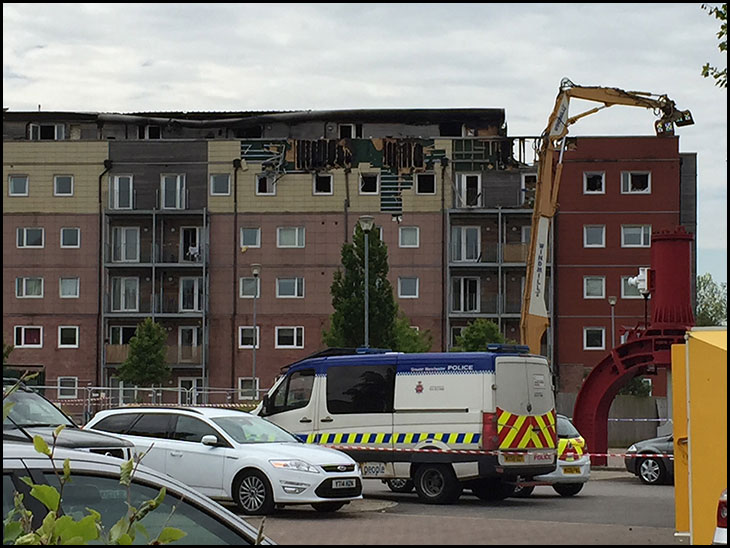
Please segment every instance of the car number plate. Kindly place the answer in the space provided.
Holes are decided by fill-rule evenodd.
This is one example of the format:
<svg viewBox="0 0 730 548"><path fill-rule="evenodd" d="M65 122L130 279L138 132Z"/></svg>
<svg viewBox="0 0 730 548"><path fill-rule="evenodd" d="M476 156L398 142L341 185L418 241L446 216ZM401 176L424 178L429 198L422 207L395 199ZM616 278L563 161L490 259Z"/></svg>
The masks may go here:
<svg viewBox="0 0 730 548"><path fill-rule="evenodd" d="M506 454L508 455L504 455L504 460L505 462L516 463L523 463L524 461L524 455L520 454L513 455L511 454Z"/></svg>
<svg viewBox="0 0 730 548"><path fill-rule="evenodd" d="M334 479L331 486L335 489L341 489L354 488L356 485L356 479Z"/></svg>
<svg viewBox="0 0 730 548"><path fill-rule="evenodd" d="M566 474L580 474L580 467L563 467L563 472Z"/></svg>
<svg viewBox="0 0 730 548"><path fill-rule="evenodd" d="M366 462L360 464L361 469L363 477L377 477L382 476L386 473L386 468L385 463L379 462Z"/></svg>

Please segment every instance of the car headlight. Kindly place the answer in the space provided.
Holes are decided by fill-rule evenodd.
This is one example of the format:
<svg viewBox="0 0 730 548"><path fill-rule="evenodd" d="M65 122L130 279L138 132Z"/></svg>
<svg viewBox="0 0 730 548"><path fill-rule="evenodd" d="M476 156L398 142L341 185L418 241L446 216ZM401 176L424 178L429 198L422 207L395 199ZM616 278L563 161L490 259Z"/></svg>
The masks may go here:
<svg viewBox="0 0 730 548"><path fill-rule="evenodd" d="M296 459L290 460L269 460L270 464L276 468L285 469L303 472L319 473L319 470L314 466L304 461Z"/></svg>
<svg viewBox="0 0 730 548"><path fill-rule="evenodd" d="M627 450L628 453L634 453L638 450L637 449L636 445L632 444Z"/></svg>

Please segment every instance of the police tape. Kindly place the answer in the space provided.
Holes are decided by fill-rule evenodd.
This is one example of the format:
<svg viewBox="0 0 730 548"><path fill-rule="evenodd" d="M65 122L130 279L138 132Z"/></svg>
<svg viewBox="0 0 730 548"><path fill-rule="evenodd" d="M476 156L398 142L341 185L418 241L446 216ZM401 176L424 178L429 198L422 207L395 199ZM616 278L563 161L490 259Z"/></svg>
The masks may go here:
<svg viewBox="0 0 730 548"><path fill-rule="evenodd" d="M185 407L242 408L248 408L253 409L259 404L255 403L234 403L204 404L200 403L192 404L164 403L153 403L147 402L131 403L113 404L106 398L97 398L89 400L75 399L49 400L58 406L75 405L88 405L101 404L105 406L105 409L131 407L172 407L170 408Z"/></svg>

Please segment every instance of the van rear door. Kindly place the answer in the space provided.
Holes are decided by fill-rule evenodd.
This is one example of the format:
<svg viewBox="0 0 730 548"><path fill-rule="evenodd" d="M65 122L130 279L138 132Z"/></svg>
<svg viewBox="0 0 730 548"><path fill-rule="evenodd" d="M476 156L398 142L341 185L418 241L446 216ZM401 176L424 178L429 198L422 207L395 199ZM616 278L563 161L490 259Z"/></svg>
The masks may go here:
<svg viewBox="0 0 730 548"><path fill-rule="evenodd" d="M495 359L496 379L495 410L497 415L499 446L500 451L511 450L539 453L543 450L555 450L557 438L554 398L551 373L547 361L541 357L499 356ZM533 463L534 459L506 458L511 455L504 455L504 461L510 463Z"/></svg>

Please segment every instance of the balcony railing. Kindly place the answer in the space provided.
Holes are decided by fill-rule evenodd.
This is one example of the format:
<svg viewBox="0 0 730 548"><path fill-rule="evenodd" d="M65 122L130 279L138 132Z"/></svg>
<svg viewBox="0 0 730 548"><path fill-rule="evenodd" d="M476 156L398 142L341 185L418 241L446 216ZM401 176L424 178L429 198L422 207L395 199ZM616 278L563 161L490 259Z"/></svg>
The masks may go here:
<svg viewBox="0 0 730 548"><path fill-rule="evenodd" d="M194 365L203 365L203 348L199 346L182 346L176 345L172 346L168 345L166 348L165 363L168 365L187 364ZM130 345L126 344L105 344L106 364L121 364L128 358L129 354Z"/></svg>

